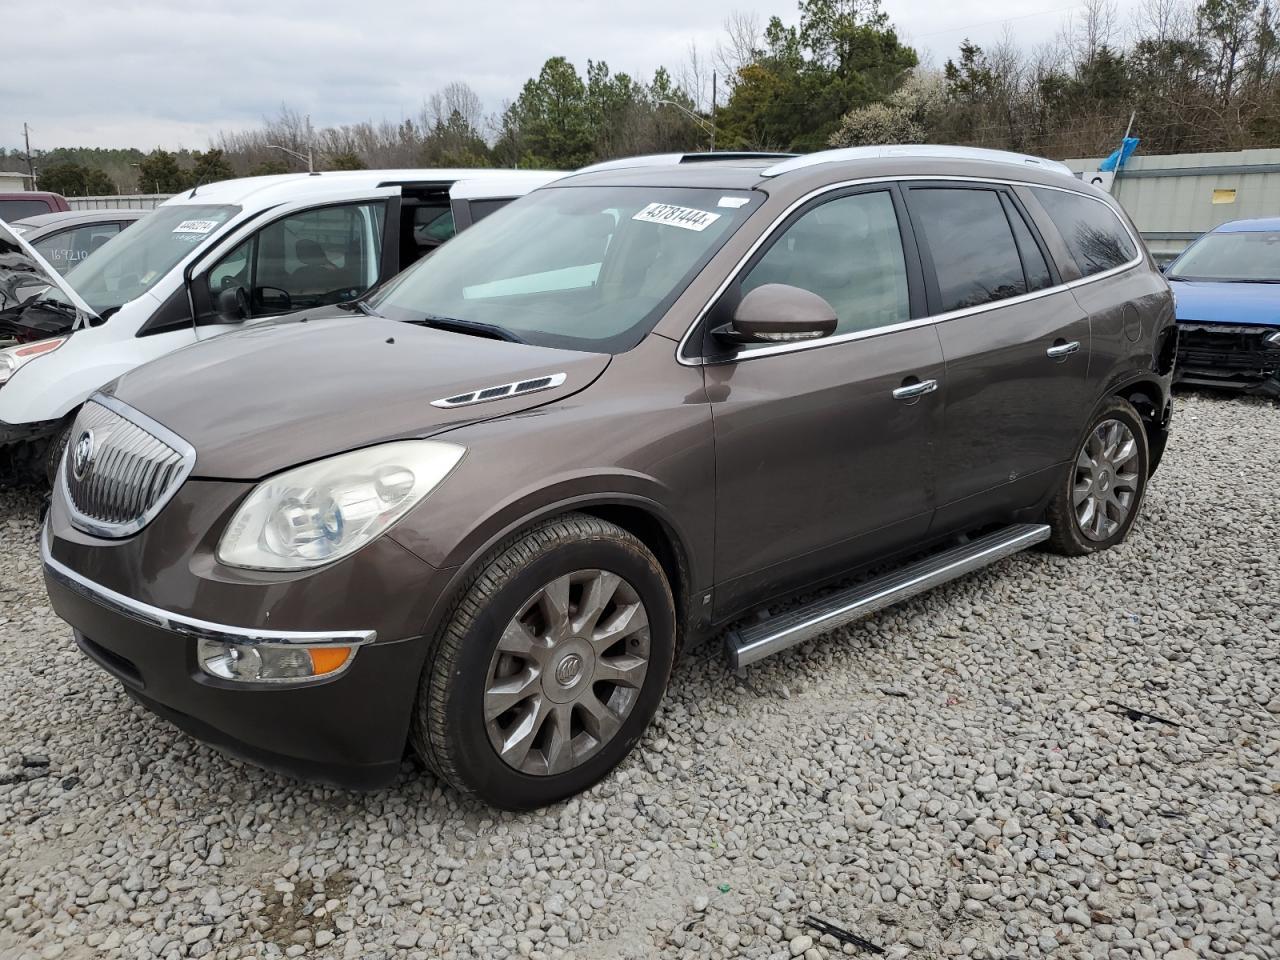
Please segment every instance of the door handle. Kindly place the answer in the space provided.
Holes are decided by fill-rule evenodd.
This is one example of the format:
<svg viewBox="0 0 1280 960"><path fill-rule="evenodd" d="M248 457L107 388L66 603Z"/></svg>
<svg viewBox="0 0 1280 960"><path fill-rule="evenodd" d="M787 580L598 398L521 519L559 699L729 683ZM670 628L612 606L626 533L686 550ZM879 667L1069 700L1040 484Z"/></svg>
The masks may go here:
<svg viewBox="0 0 1280 960"><path fill-rule="evenodd" d="M939 385L936 379L929 379L901 386L892 391L893 398L900 400L911 400L935 391Z"/></svg>
<svg viewBox="0 0 1280 960"><path fill-rule="evenodd" d="M1053 345L1046 350L1046 354L1049 358L1056 359L1063 359L1079 351L1081 345L1079 341L1072 341Z"/></svg>

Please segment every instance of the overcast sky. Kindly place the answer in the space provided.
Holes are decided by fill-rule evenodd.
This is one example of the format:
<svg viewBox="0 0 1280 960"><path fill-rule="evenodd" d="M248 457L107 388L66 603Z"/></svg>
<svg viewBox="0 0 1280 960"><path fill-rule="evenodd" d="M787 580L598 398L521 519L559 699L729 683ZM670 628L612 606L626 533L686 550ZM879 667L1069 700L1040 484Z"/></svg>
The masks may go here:
<svg viewBox="0 0 1280 960"><path fill-rule="evenodd" d="M20 146L23 120L31 124L33 149L80 145L205 148L216 130L254 126L285 102L320 125L415 116L425 96L452 80L464 80L496 111L549 56L564 55L584 71L587 58L606 60L612 69L647 78L659 64L675 70L685 58L691 40L708 52L723 35L723 20L735 9L796 20L795 0L471 0L464 2L409 0L223 0L180 4L174 0L9 0L0 12L0 23L9 37L0 89L0 145ZM940 66L966 35L982 44L995 41L1007 23L1028 47L1051 39L1074 7L1069 0L995 6L987 0L885 0L885 7L904 38Z"/></svg>

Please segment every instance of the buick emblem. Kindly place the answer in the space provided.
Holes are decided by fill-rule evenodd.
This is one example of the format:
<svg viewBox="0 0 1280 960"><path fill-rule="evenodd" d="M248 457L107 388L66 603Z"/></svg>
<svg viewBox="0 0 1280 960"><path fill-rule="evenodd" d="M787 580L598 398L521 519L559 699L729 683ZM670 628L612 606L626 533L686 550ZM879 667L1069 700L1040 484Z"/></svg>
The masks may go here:
<svg viewBox="0 0 1280 960"><path fill-rule="evenodd" d="M581 657L577 654L568 654L557 666L555 672L555 680L563 687L570 687L576 683L582 672L583 662Z"/></svg>
<svg viewBox="0 0 1280 960"><path fill-rule="evenodd" d="M95 452L95 438L92 430L86 430L78 437L72 452L71 465L74 478L78 481L83 481L92 466Z"/></svg>

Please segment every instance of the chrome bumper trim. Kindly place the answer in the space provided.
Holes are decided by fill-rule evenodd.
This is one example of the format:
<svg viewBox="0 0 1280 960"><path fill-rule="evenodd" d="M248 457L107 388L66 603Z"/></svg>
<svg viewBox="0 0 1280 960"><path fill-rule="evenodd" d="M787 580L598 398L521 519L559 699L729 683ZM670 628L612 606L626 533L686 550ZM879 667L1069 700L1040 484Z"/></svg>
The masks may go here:
<svg viewBox="0 0 1280 960"><path fill-rule="evenodd" d="M243 644L292 644L358 646L373 642L376 638L376 630L347 630L314 632L270 630L223 625L169 612L129 597L87 579L52 557L47 523L40 534L41 558L46 576L79 595L111 611L147 625L193 638Z"/></svg>

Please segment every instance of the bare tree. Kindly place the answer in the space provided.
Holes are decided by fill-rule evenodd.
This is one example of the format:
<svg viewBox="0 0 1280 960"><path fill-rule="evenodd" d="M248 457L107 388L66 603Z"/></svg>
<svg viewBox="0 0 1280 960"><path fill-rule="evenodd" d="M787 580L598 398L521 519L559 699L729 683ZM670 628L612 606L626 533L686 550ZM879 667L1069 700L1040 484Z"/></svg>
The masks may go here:
<svg viewBox="0 0 1280 960"><path fill-rule="evenodd" d="M446 125L456 113L468 127L477 130L481 129L484 119L483 103L477 93L466 82L454 81L429 96L424 105L421 117L423 127L429 129L439 125Z"/></svg>
<svg viewBox="0 0 1280 960"><path fill-rule="evenodd" d="M724 80L726 89L731 89L735 83L740 69L754 60L760 45L763 32L759 15L753 11L734 10L724 21L725 39L717 44L712 60L715 70Z"/></svg>

